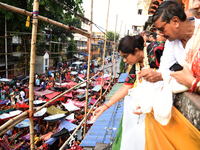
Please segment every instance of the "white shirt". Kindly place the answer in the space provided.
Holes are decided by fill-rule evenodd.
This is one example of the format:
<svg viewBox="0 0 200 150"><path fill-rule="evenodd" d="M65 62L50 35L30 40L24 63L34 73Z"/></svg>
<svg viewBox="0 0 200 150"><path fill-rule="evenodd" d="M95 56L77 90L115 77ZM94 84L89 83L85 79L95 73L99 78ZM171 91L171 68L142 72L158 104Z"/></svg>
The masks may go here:
<svg viewBox="0 0 200 150"><path fill-rule="evenodd" d="M51 73L51 75L54 79L54 73Z"/></svg>
<svg viewBox="0 0 200 150"><path fill-rule="evenodd" d="M173 64L177 62L181 65L185 65L183 64L184 62L185 54L186 52L184 47L183 46L181 41L177 39L177 40L169 42L171 41L167 40L164 47L164 49L163 54L161 58L161 64L160 62L159 72L161 72L164 81L167 82L169 81L171 77L170 75L171 71L169 69ZM194 33L195 33L197 28L200 23L200 19L196 19L195 17L195 28ZM192 42L192 38L190 38L187 43L186 45L186 49L187 51Z"/></svg>
<svg viewBox="0 0 200 150"><path fill-rule="evenodd" d="M21 97L24 101L25 93L24 91L20 91L20 92Z"/></svg>

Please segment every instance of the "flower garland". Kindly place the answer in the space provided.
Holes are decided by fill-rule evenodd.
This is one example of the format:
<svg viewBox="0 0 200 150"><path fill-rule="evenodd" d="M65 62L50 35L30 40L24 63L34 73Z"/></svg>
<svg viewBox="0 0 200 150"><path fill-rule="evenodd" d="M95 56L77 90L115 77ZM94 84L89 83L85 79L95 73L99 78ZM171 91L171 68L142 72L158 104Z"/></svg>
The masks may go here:
<svg viewBox="0 0 200 150"><path fill-rule="evenodd" d="M143 66L145 66L141 69L145 69L150 68L148 59L147 55L147 51L145 46L143 50L144 53ZM140 71L140 65L138 61L135 65L136 79L136 80L133 87L136 87L137 85L138 80L141 84L142 80L139 81L138 76L139 76L138 74Z"/></svg>

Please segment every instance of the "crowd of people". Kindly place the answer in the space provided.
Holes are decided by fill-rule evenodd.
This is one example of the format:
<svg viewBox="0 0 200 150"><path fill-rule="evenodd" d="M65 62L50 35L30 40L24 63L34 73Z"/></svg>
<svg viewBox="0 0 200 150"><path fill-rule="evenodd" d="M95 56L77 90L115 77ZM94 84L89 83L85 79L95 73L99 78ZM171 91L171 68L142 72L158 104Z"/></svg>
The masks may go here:
<svg viewBox="0 0 200 150"><path fill-rule="evenodd" d="M49 122L45 120L45 116L46 117L57 114L51 112L51 109L65 114L65 117L70 117L66 120L74 125L78 125L85 116L85 101L86 97L85 93L86 88L86 84L79 87L66 95L61 97L57 100L51 103L47 107L47 112L43 115L38 117L34 117L34 139L35 149L53 149L51 150L59 149L66 140L74 130L75 128L72 130L68 129L66 134L62 134L60 127L61 122L63 122L61 119L55 122ZM66 65L63 65L63 67L52 67L47 70L45 74L40 74L36 73L34 80L34 107L39 107L43 104L54 98L56 95L49 97L48 94L57 93L57 95L61 93L83 81L87 79L87 74L81 71L85 68L70 68ZM6 113L13 112L21 112L29 110L29 80L25 81L23 85L19 79L13 87L9 87L7 83L1 83L0 86L1 95L0 108L0 125L2 125L11 118L16 115L6 117ZM0 143L3 143L9 147L7 148L22 149L30 149L30 141L29 126L22 127L16 126L9 130L3 135ZM88 111L100 96L100 89L93 90L96 86L101 85L101 76L99 75L91 80L89 84L89 89L88 106L87 104ZM83 125L70 141L65 148L68 149L75 147L78 147L83 137ZM104 87L101 92L104 92L108 88L107 94L112 87L113 83L108 87L111 77L109 71L106 70L104 76ZM100 106L102 106L105 101L105 94L96 104L87 120L89 120L92 115L94 110ZM93 123L88 122L86 133L90 128ZM47 141L53 137L57 137L56 141L52 142ZM89 77L94 76L95 72L93 70ZM1 145L0 149L6 149L6 148ZM61 132L62 135L54 136ZM66 107L66 104L70 105L70 108ZM73 110L74 106L76 108Z"/></svg>

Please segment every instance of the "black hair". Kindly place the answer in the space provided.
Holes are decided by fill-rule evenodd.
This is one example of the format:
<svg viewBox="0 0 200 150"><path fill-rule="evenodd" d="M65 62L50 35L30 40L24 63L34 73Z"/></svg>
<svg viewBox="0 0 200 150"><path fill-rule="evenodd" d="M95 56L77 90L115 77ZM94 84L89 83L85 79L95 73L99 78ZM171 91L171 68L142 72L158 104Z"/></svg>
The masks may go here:
<svg viewBox="0 0 200 150"><path fill-rule="evenodd" d="M142 36L141 35L131 36L128 35L126 36L120 40L119 46L118 47L118 51L120 51L124 53L130 53L134 55L135 53L135 48L138 48L139 50L143 50L144 46L144 40Z"/></svg>
<svg viewBox="0 0 200 150"><path fill-rule="evenodd" d="M177 16L181 21L185 21L187 19L184 10L180 4L174 0L170 0L162 2L155 12L152 18L153 23L154 22L158 20L160 17L162 22L167 22L169 23L171 19L175 16Z"/></svg>

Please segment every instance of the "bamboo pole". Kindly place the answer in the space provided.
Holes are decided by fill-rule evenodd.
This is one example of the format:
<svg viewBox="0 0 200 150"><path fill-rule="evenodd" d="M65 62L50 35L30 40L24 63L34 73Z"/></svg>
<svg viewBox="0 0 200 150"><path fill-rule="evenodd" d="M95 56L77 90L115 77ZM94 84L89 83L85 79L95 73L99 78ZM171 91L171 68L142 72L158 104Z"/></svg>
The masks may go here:
<svg viewBox="0 0 200 150"><path fill-rule="evenodd" d="M91 36L93 35L91 34L89 34L89 33L77 28L73 26L69 27L59 22L57 22L46 17L45 17L38 15L38 19L51 24L59 26L68 30L72 30L72 31L80 34L89 38ZM14 12L18 13L28 16L32 17L30 16L32 16L32 12L27 11L23 9L18 8L7 4L5 3L0 2L0 8L4 9L5 10L10 10ZM114 42L110 41L108 41L112 43ZM103 38L102 40L104 40Z"/></svg>
<svg viewBox="0 0 200 150"><path fill-rule="evenodd" d="M26 53L26 40L24 38L24 43L25 55L25 76L27 73L27 69L26 71L27 67L27 63L26 60L27 62Z"/></svg>
<svg viewBox="0 0 200 150"><path fill-rule="evenodd" d="M83 137L85 137L86 132L87 118L87 108L88 98L88 94L89 82L87 82L86 95L85 111L85 119L86 117L84 127L84 132ZM92 38L90 35L89 42L89 48L88 57L88 61L87 76L87 81L89 81L90 68L91 56L91 46L92 48L91 43ZM93 19L93 0L91 0L91 22ZM92 22L90 25L90 32L92 35Z"/></svg>
<svg viewBox="0 0 200 150"><path fill-rule="evenodd" d="M85 37L90 37L90 34L82 30L72 26L73 27L69 27L63 24L50 19L46 17L40 16L38 14L38 19L43 21L46 22L51 23L51 24L59 26L68 30L71 30L82 35L87 36ZM27 11L23 9L18 8L4 3L0 2L0 8L7 10L11 10L18 13L32 17L30 16L32 16L32 12Z"/></svg>
<svg viewBox="0 0 200 150"><path fill-rule="evenodd" d="M108 24L109 10L110 4L110 0L108 2L107 16L106 26L105 39L104 47L103 60L102 68L104 68L105 58L106 45L107 37L107 32ZM102 88L103 82L103 71L102 73L101 84L100 97L102 97L102 90L103 86Z"/></svg>
<svg viewBox="0 0 200 150"><path fill-rule="evenodd" d="M7 52L7 24L6 15L5 18L5 62L6 74L6 78L8 78L8 65Z"/></svg>
<svg viewBox="0 0 200 150"><path fill-rule="evenodd" d="M114 44L116 40L116 33L117 23L118 15L116 15L116 22L115 29L114 40ZM114 46L112 60L112 64L114 61L114 57L116 46L115 44ZM111 75L112 77L113 69L113 65L111 68ZM116 60L117 60L117 59L116 58ZM113 77L114 77L114 76L113 75Z"/></svg>
<svg viewBox="0 0 200 150"><path fill-rule="evenodd" d="M115 83L115 79L117 68L117 64L115 64L115 70L114 77L114 81ZM121 23L120 29L118 42L116 43L119 43L121 30L122 26L122 24L123 20ZM117 60L118 54L116 57L116 62Z"/></svg>
<svg viewBox="0 0 200 150"><path fill-rule="evenodd" d="M33 106L34 92L33 94L34 81L34 77L35 61L36 42L37 34L38 17L39 5L39 0L34 0L33 7L33 20L32 31L31 48L30 65L30 71L29 88L29 120L30 128L29 126L30 132L30 146L31 150L34 150L34 120L33 122L34 117L33 115L34 113Z"/></svg>
<svg viewBox="0 0 200 150"><path fill-rule="evenodd" d="M5 130L1 131L0 136L1 136L5 133L10 129L22 121L27 118L25 115L24 117L18 120L6 128Z"/></svg>

